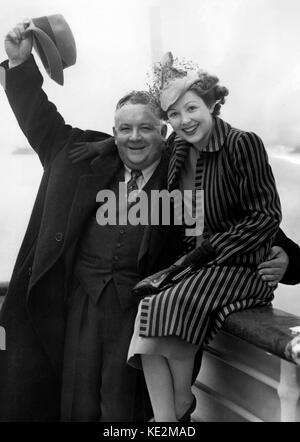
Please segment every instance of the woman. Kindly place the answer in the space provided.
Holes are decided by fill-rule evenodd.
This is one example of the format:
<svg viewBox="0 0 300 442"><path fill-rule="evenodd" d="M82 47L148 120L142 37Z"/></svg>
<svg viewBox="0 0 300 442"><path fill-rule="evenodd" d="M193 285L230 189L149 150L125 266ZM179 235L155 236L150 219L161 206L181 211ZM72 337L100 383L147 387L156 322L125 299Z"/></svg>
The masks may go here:
<svg viewBox="0 0 300 442"><path fill-rule="evenodd" d="M155 294L147 296L141 301L128 356L128 362L134 366L143 369L153 408L155 421L188 421L197 401L191 392L191 385L195 354L220 328L228 314L244 308L269 304L273 297L273 289L256 272L257 265L266 258L281 220L280 204L273 176L262 141L256 134L235 129L217 116L229 90L219 85L218 79L204 72L190 73L173 68L173 60L169 58L159 74L164 81L160 90L160 104L165 117L175 131L167 141L172 151L168 180L170 191L176 188L183 190L204 190L204 228L202 234L196 237L186 237L187 242L193 250L183 257L183 264L197 266L198 270L172 287Z"/></svg>

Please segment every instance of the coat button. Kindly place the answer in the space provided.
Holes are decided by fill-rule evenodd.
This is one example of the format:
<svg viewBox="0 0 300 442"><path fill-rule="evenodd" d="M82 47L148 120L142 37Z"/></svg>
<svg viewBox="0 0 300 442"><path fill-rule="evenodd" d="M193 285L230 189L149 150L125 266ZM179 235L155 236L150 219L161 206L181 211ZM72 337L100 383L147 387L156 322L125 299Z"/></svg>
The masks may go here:
<svg viewBox="0 0 300 442"><path fill-rule="evenodd" d="M55 236L55 240L58 242L61 242L63 238L63 234L61 232L57 232Z"/></svg>
<svg viewBox="0 0 300 442"><path fill-rule="evenodd" d="M28 275L31 276L32 272L32 267L29 267L28 270Z"/></svg>

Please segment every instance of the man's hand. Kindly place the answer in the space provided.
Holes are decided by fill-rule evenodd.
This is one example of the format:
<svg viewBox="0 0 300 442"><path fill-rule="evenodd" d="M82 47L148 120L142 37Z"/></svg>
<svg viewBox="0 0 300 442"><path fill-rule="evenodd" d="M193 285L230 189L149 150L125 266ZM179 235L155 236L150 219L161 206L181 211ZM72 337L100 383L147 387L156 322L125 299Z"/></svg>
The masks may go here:
<svg viewBox="0 0 300 442"><path fill-rule="evenodd" d="M9 67L11 68L19 65L26 61L29 57L31 53L33 44L32 35L31 31L28 28L30 24L30 20L24 20L23 23L20 23L15 27L6 35L5 40L5 48L7 55L9 59Z"/></svg>
<svg viewBox="0 0 300 442"><path fill-rule="evenodd" d="M268 285L273 286L277 285L283 277L287 269L289 262L288 256L284 250L281 247L275 246L271 248L270 254L265 262L261 263L258 267L258 272L261 276L263 280L268 282Z"/></svg>
<svg viewBox="0 0 300 442"><path fill-rule="evenodd" d="M78 142L74 143L75 147L70 150L69 154L69 158L71 162L75 164L85 160L94 158L102 152L101 146L100 148L99 146L99 142Z"/></svg>

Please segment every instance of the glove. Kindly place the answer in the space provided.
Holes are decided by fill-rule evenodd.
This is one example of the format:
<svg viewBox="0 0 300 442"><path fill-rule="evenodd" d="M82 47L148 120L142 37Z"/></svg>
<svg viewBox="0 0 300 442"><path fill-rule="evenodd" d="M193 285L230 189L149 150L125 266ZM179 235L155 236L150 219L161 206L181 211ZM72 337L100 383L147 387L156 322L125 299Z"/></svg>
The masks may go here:
<svg viewBox="0 0 300 442"><path fill-rule="evenodd" d="M197 268L197 269L202 267L207 263L212 260L216 257L216 252L214 248L210 244L209 240L204 240L201 245L201 246L197 248L183 257L183 259L182 264L186 266L192 266L193 268Z"/></svg>
<svg viewBox="0 0 300 442"><path fill-rule="evenodd" d="M193 267L184 265L173 265L144 279L137 284L133 289L132 294L138 297L142 298L148 295L158 294L159 292L168 288L181 281L184 277L188 276L192 273Z"/></svg>
<svg viewBox="0 0 300 442"><path fill-rule="evenodd" d="M69 158L73 164L75 164L85 160L94 158L102 152L101 146L101 142L95 141L97 142L77 142L73 143L73 147L68 154Z"/></svg>

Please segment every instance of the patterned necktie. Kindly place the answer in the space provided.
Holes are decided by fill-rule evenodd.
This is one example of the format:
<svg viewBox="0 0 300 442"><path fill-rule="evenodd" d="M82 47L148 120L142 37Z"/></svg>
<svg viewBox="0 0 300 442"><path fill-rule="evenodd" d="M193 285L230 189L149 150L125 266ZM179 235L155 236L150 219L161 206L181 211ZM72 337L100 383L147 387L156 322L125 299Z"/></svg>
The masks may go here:
<svg viewBox="0 0 300 442"><path fill-rule="evenodd" d="M138 169L134 169L132 170L131 171L131 177L127 184L127 203L128 207L132 205L136 200L137 194L138 189L137 180L141 175L142 177L142 171Z"/></svg>

